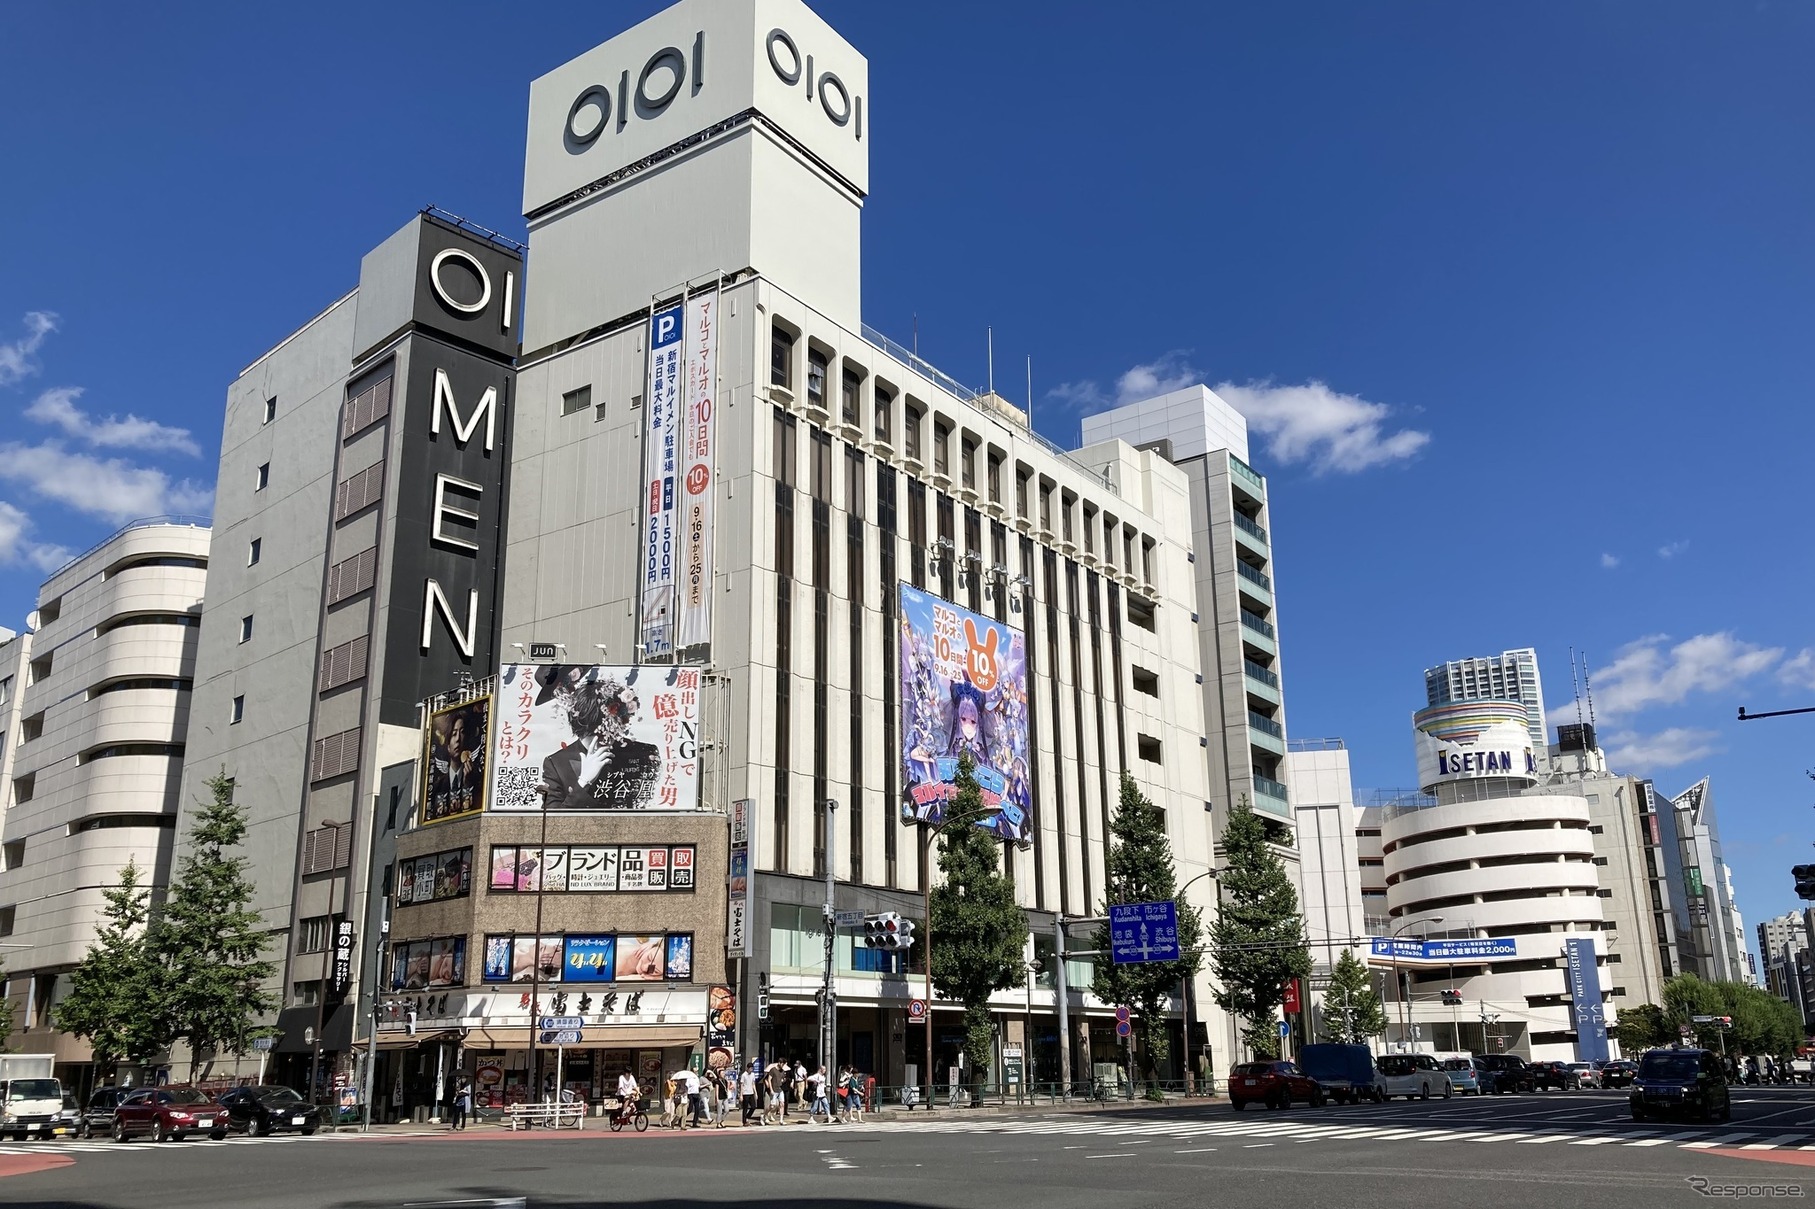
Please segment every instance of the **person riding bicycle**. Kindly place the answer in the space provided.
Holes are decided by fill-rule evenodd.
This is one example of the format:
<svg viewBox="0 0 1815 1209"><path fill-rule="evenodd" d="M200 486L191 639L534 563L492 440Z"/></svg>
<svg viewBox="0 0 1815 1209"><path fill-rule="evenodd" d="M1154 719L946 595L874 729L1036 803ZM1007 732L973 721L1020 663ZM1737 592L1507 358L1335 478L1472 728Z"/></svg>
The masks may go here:
<svg viewBox="0 0 1815 1209"><path fill-rule="evenodd" d="M641 1096L641 1088L636 1078L630 1072L622 1072L619 1077L617 1086L618 1104L616 1115L620 1123L627 1122L634 1117L639 1107Z"/></svg>

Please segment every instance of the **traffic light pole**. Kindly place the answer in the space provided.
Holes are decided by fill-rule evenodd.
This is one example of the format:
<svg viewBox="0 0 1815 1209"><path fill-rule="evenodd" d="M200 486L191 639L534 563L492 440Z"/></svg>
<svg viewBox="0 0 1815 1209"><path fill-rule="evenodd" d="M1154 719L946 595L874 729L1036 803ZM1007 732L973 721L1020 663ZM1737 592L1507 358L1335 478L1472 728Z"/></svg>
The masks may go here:
<svg viewBox="0 0 1815 1209"><path fill-rule="evenodd" d="M823 910L825 931L824 962L819 1004L819 1029L821 1061L829 1072L836 1070L836 1005L833 988L833 977L837 928L835 901L835 819L838 803L834 799L825 802L826 814L824 837L824 870L825 896Z"/></svg>

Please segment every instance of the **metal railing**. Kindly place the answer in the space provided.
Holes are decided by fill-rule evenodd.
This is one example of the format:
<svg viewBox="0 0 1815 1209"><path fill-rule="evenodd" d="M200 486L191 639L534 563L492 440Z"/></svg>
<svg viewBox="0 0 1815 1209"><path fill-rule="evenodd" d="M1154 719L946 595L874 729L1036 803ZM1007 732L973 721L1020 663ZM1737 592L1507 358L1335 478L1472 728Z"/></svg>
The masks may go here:
<svg viewBox="0 0 1815 1209"><path fill-rule="evenodd" d="M1268 535L1266 529L1240 512L1234 512L1234 526L1255 537L1265 545L1268 541Z"/></svg>
<svg viewBox="0 0 1815 1209"><path fill-rule="evenodd" d="M1238 559L1236 566L1239 575L1270 592L1271 588L1270 578L1263 572Z"/></svg>
<svg viewBox="0 0 1815 1209"><path fill-rule="evenodd" d="M1284 736L1283 727L1277 722L1252 710L1248 710L1249 727L1283 740Z"/></svg>
<svg viewBox="0 0 1815 1209"><path fill-rule="evenodd" d="M1286 786L1281 783L1256 773L1253 777L1254 786L1257 792L1283 802L1289 800Z"/></svg>
<svg viewBox="0 0 1815 1209"><path fill-rule="evenodd" d="M1250 659L1244 659L1244 671L1250 677L1276 690L1279 688L1279 678L1274 672Z"/></svg>
<svg viewBox="0 0 1815 1209"><path fill-rule="evenodd" d="M163 525L197 528L211 528L212 521L210 517L197 515L175 514L166 514L132 520L89 548L71 558L48 576L46 582L54 578L128 532L138 529Z"/></svg>
<svg viewBox="0 0 1815 1209"><path fill-rule="evenodd" d="M1276 636L1274 627L1259 615L1247 609L1240 609L1239 613L1241 625L1274 640Z"/></svg>
<svg viewBox="0 0 1815 1209"><path fill-rule="evenodd" d="M1288 740L1288 749L1294 752L1313 752L1346 750L1344 740L1338 737L1313 737Z"/></svg>

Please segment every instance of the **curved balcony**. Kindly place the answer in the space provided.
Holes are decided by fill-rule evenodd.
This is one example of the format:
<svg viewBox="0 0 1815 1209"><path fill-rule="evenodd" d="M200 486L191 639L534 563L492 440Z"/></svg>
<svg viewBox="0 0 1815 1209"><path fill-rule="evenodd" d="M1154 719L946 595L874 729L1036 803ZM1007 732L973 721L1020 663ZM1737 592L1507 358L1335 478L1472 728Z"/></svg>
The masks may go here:
<svg viewBox="0 0 1815 1209"><path fill-rule="evenodd" d="M1590 857L1594 854L1593 836L1584 829L1553 829L1537 831L1502 831L1450 837L1412 845L1402 845L1383 855L1389 873L1398 872L1409 877L1418 869L1460 861L1485 861L1524 856L1539 860L1561 854Z"/></svg>
<svg viewBox="0 0 1815 1209"><path fill-rule="evenodd" d="M82 688L109 680L136 677L186 678L192 675L199 634L196 627L168 625L134 625L113 630L100 636L79 653L69 670L70 675L80 671ZM52 675L65 674L60 666Z"/></svg>
<svg viewBox="0 0 1815 1209"><path fill-rule="evenodd" d="M1533 863L1465 870L1405 878L1388 884L1388 906L1395 913L1415 910L1417 904L1433 900L1528 890L1536 897L1549 890L1595 890L1598 886L1595 866L1579 861L1537 861ZM1388 866L1388 877L1393 877L1393 870Z"/></svg>
<svg viewBox="0 0 1815 1209"><path fill-rule="evenodd" d="M80 794L80 809L75 818L99 815L174 813L177 809L183 760L181 756L130 755L93 760L77 769L75 784Z"/></svg>
<svg viewBox="0 0 1815 1209"><path fill-rule="evenodd" d="M1515 822L1567 824L1563 827L1521 829L1517 834L1536 836L1547 830L1585 829L1589 821L1589 809L1585 798L1561 795L1531 795L1422 807L1388 815L1382 822L1382 844L1389 851L1406 838L1432 832L1451 831L1461 832L1494 824Z"/></svg>
<svg viewBox="0 0 1815 1209"><path fill-rule="evenodd" d="M206 570L163 566L137 566L124 569L109 578L101 585L97 625L126 614L143 613L187 613L196 610L202 600L206 576Z"/></svg>

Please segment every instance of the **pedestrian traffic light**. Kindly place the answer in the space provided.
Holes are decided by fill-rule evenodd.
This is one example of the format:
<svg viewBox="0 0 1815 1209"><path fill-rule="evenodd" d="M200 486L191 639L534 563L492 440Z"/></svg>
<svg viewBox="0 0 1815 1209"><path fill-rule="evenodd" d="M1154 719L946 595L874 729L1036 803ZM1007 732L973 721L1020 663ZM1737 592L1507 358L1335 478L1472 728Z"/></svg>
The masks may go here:
<svg viewBox="0 0 1815 1209"><path fill-rule="evenodd" d="M1815 865L1808 864L1793 866L1791 871L1794 879L1796 893L1799 898L1806 900L1815 900Z"/></svg>
<svg viewBox="0 0 1815 1209"><path fill-rule="evenodd" d="M1456 989L1446 989L1441 992L1441 1000L1444 1005L1455 1006L1459 1006L1462 1002L1462 995L1460 991Z"/></svg>
<svg viewBox="0 0 1815 1209"><path fill-rule="evenodd" d="M913 943L913 934L915 926L912 921L900 918L894 938L893 949L904 952L911 950Z"/></svg>
<svg viewBox="0 0 1815 1209"><path fill-rule="evenodd" d="M408 1035L414 1036L417 1031L417 1010L413 1005L407 1008L406 1015L406 1030Z"/></svg>

